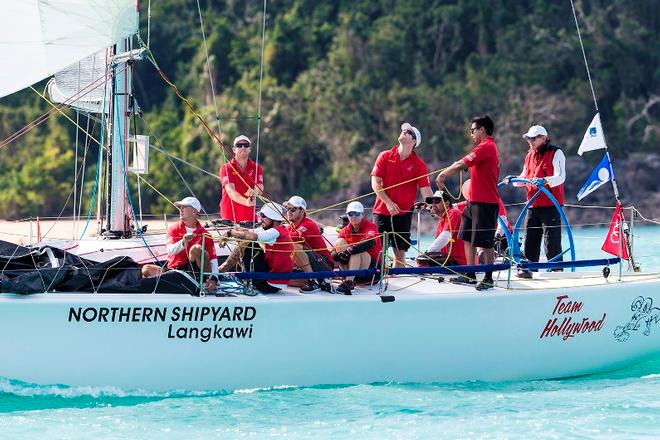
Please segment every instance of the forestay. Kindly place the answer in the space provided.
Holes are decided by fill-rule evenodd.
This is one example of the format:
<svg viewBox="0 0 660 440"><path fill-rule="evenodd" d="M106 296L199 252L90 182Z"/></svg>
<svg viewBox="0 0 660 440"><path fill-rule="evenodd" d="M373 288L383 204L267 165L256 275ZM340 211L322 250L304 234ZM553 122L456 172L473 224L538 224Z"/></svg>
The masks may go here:
<svg viewBox="0 0 660 440"><path fill-rule="evenodd" d="M137 32L138 24L138 14L136 0L25 0L8 2L3 7L3 14L0 20L0 59L5 67L0 71L0 98L24 88L60 71L74 63L103 49Z"/></svg>

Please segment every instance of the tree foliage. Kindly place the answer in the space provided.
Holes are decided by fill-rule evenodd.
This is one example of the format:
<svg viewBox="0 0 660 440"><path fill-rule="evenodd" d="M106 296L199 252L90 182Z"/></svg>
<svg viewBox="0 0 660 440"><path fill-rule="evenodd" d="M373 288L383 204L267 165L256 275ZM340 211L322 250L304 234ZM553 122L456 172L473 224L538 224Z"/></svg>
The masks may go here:
<svg viewBox="0 0 660 440"><path fill-rule="evenodd" d="M569 1L458 0L354 0L350 1L280 0L267 4L266 31L262 57L263 2L230 0L201 1L205 40L202 35L196 2L165 0L152 3L150 46L159 64L227 145L239 132L259 140L259 159L266 170L266 191L277 201L295 193L312 199L329 192L336 199L364 190L376 153L395 144L401 122L410 121L421 129L424 138L419 153L436 169L458 158L469 147L468 120L475 115L490 114L496 122L496 134L505 168L519 169L526 147L519 137L532 122L542 123L569 154L574 152L595 111ZM612 155L656 151L660 137L660 14L653 0L575 0L576 10ZM0 206L5 217L59 214L72 185L74 128L63 117L54 117L0 151ZM153 145L214 174L226 159L225 153L162 80L149 62L138 64L135 77L136 98L146 114L132 130L152 136ZM153 150L148 181L171 200L195 192L209 212L216 212L220 193L218 180ZM0 101L0 130L4 138L49 109L31 92L25 91ZM162 212L172 206L150 188L141 188L145 211ZM147 2L141 2L141 38L146 41ZM87 177L93 176L95 150L88 157ZM92 185L87 183L84 198L88 207Z"/></svg>

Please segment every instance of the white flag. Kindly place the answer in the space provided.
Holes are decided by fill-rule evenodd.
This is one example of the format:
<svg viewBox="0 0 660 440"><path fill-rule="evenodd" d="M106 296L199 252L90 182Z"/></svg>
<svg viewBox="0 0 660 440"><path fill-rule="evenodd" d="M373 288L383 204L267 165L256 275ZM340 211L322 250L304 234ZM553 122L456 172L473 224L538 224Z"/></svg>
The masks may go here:
<svg viewBox="0 0 660 440"><path fill-rule="evenodd" d="M601 124L599 112L594 117L591 123L585 133L577 154L581 156L583 152L607 148Z"/></svg>

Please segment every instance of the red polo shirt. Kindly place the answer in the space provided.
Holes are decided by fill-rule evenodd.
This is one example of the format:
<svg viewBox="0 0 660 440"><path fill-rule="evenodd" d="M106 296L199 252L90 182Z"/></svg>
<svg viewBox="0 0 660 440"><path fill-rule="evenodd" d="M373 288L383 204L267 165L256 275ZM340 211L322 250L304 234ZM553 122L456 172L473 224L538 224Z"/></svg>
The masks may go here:
<svg viewBox="0 0 660 440"><path fill-rule="evenodd" d="M308 248L315 252L323 255L327 257L328 261L332 261L331 255L324 239L317 224L305 215L301 221L300 224L294 227L292 224L287 224L286 226L290 234L292 242L297 243L302 241Z"/></svg>
<svg viewBox="0 0 660 440"><path fill-rule="evenodd" d="M363 219L359 226L357 231L353 231L350 223L340 231L337 238L344 238L349 245L356 244L375 237L375 244L371 249L367 251L373 260L377 262L379 261L382 245L377 226L369 220Z"/></svg>
<svg viewBox="0 0 660 440"><path fill-rule="evenodd" d="M263 185L263 171L261 165L256 165L254 161L248 159L247 165L243 169L238 163L235 157L231 161L221 166L219 171L220 181L222 188L222 194L220 204L220 214L221 218L231 220L235 222L244 221L255 221L254 206L246 206L231 200L226 191L225 186L229 183L233 183L236 191L240 194L244 196L248 189L253 188L257 185Z"/></svg>
<svg viewBox="0 0 660 440"><path fill-rule="evenodd" d="M386 193L399 207L401 211L400 215L412 210L414 204L416 200L418 188L430 187L428 175L428 168L422 159L418 157L414 151L406 159L401 160L398 150L398 145L394 145L390 150L380 152L370 176L382 177L383 184L382 185ZM386 205L378 196L373 209L373 214L390 215ZM400 185L401 182L408 182Z"/></svg>
<svg viewBox="0 0 660 440"><path fill-rule="evenodd" d="M437 237L441 232L446 231L450 232L452 241L451 250L451 254L449 244L448 244L440 250L443 255L448 255L455 260L460 265L466 265L467 262L463 240L458 239L458 231L460 227L462 219L461 211L455 207L450 207L438 222L435 235Z"/></svg>
<svg viewBox="0 0 660 440"><path fill-rule="evenodd" d="M499 175L499 154L497 146L492 137L487 137L462 159L465 164L470 168L471 181L469 199L472 203L498 203L499 197L497 186Z"/></svg>
<svg viewBox="0 0 660 440"><path fill-rule="evenodd" d="M198 244L202 244L202 236L206 235L204 242L204 247L210 259L216 259L216 254L213 240L205 228L197 221L197 226L193 232L194 237L185 247L185 249L174 255L168 257L167 267L170 269L177 269L188 264L189 260L188 255L192 246ZM181 240L186 233L186 228L183 221L179 221L169 228L167 234L167 244L173 244Z"/></svg>

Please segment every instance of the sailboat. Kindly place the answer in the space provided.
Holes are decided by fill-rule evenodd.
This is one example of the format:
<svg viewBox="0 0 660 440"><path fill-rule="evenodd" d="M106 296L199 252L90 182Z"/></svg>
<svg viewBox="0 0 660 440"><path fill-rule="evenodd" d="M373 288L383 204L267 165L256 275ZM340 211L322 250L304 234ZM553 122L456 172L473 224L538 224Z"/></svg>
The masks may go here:
<svg viewBox="0 0 660 440"><path fill-rule="evenodd" d="M323 292L305 295L292 288L270 295L242 295L241 284L229 279L226 288L234 287L236 294L190 295L188 291L156 293L54 291L47 286L42 293L23 295L13 291L0 294L0 375L38 384L105 385L152 390L227 390L268 386L361 383L388 381L438 382L530 380L569 377L616 369L660 353L660 277L654 274L622 273L610 276L609 267L622 267L620 258L536 264L538 269L592 265L595 272L541 272L534 280L516 279L513 269L524 263L512 256L494 267L497 287L483 294L470 286L439 282L438 274L475 270L471 267L405 268L373 272L379 282L347 296ZM0 29L1 41L10 41L16 35L40 35L40 42L17 41L14 59L29 59L24 68L0 72L0 97L62 71L86 57L102 57L116 74L100 95L76 105L101 112L111 121L110 200L104 236L97 240L81 240L62 254L46 253L47 262L40 270L57 276L62 260L78 252L98 261L123 253L127 243L143 243L141 250L157 260L164 254L164 243L128 229L129 207L126 184L128 164L126 122L131 103L115 97L129 95L131 63L141 54L128 43L137 30L137 9L133 0L104 0L101 7L95 2L36 0L8 6L10 29ZM52 90L66 99L67 93L56 83ZM29 256L46 251L40 247L29 250ZM511 238L516 244L519 226Z"/></svg>

